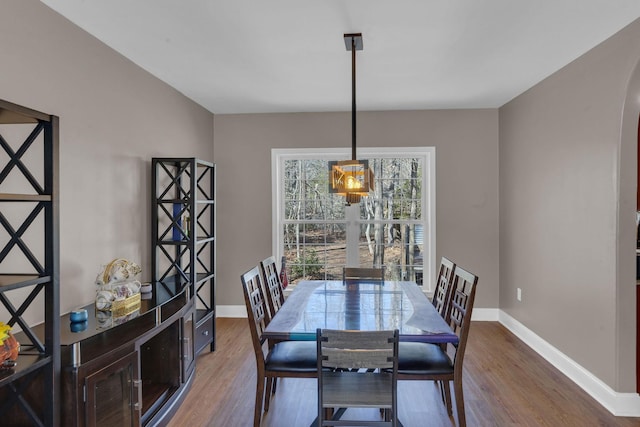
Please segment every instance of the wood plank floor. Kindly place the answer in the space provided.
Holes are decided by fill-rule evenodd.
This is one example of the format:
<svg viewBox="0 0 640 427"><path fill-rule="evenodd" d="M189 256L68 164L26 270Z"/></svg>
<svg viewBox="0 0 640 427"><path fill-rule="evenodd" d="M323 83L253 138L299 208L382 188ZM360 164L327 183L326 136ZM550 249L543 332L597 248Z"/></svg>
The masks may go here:
<svg viewBox="0 0 640 427"><path fill-rule="evenodd" d="M467 422L467 426L573 426L577 427L600 426L640 427L640 418L615 417L497 322L474 322L471 327L465 362L464 390ZM246 319L218 318L217 323L217 348L216 352L203 354L197 359L196 375L193 385L182 405L169 423L170 427L202 426L221 427L239 427L252 426L255 385L255 361ZM316 416L316 380L285 379L280 381L269 412L263 416L262 427L297 427L309 426ZM405 427L456 425L455 415L451 420L447 415L434 383L418 381L401 381L399 385L399 418ZM378 410L361 410L348 416L375 420L379 415Z"/></svg>

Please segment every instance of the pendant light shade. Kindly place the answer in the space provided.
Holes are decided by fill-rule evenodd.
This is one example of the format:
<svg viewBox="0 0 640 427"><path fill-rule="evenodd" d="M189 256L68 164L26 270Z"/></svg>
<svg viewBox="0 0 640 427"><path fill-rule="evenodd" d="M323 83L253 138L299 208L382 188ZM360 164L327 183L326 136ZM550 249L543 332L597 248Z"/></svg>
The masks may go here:
<svg viewBox="0 0 640 427"><path fill-rule="evenodd" d="M369 167L367 160L347 160L343 161L329 161L330 175L330 192L339 194L346 197L347 204L360 203L362 196L367 196L369 192L374 189L374 178L372 170Z"/></svg>
<svg viewBox="0 0 640 427"><path fill-rule="evenodd" d="M329 192L339 194L345 196L347 205L354 203L359 203L362 197L368 195L369 191L373 191L374 187L374 175L366 160L358 161L356 158L356 50L363 50L362 34L359 33L355 34L344 34L345 46L347 50L352 52L352 159L343 161L329 161Z"/></svg>

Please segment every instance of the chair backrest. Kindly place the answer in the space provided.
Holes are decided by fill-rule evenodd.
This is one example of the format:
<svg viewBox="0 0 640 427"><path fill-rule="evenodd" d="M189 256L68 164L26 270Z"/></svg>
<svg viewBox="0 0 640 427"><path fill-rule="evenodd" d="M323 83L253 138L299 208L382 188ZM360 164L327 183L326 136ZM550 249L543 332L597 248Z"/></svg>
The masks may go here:
<svg viewBox="0 0 640 427"><path fill-rule="evenodd" d="M350 280L365 280L384 281L385 277L385 267L377 268L355 267L344 267L343 272L343 281Z"/></svg>
<svg viewBox="0 0 640 427"><path fill-rule="evenodd" d="M388 369L397 371L398 353L398 330L392 331L370 331L317 329L318 373L324 368L339 369L358 369L362 368L373 369Z"/></svg>
<svg viewBox="0 0 640 427"><path fill-rule="evenodd" d="M459 337L459 342L455 349L454 362L454 367L455 375L462 375L462 361L464 356L474 302L478 277L456 265L453 273L452 290L450 301L449 316L449 323L452 329Z"/></svg>
<svg viewBox="0 0 640 427"><path fill-rule="evenodd" d="M273 317L284 303L284 294L283 289L277 269L275 258L271 256L260 262L263 283L265 287L264 292L265 293L271 317Z"/></svg>
<svg viewBox="0 0 640 427"><path fill-rule="evenodd" d="M432 300L433 305L440 314L445 320L448 320L446 311L450 307L449 302L452 286L452 275L455 268L455 263L447 258L442 256L438 274L436 288Z"/></svg>
<svg viewBox="0 0 640 427"><path fill-rule="evenodd" d="M241 275L245 302L252 340L258 364L264 363L264 356L263 345L266 340L263 336L264 330L270 321L270 317L265 302L259 267L257 266Z"/></svg>
<svg viewBox="0 0 640 427"><path fill-rule="evenodd" d="M318 413L318 426L343 426L366 425L397 426L397 391L398 347L399 333L397 329L393 331L335 330L317 329ZM363 421L326 419L326 408L351 408L379 408L384 410L384 421Z"/></svg>

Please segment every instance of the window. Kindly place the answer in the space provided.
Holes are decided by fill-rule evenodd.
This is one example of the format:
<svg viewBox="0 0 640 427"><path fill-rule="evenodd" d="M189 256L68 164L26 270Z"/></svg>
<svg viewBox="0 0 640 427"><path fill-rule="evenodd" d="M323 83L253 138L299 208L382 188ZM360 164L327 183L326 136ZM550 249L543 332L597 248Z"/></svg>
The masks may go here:
<svg viewBox="0 0 640 427"><path fill-rule="evenodd" d="M332 149L272 149L273 190L274 198L273 208L274 228L273 232L274 254L286 257L289 284L305 279L340 279L343 266L385 267L387 279L396 280L413 280L425 286L425 290L431 291L435 265L435 149L431 147L395 148L358 149L358 158L368 159L375 176L375 190L359 204L346 207L344 197L328 193L328 161L350 158L350 149Z"/></svg>

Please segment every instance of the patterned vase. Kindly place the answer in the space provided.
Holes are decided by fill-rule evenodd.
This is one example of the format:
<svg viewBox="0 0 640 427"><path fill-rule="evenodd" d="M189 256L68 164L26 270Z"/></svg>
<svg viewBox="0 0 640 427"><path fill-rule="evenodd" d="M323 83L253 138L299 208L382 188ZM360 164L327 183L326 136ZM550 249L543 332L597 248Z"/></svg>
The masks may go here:
<svg viewBox="0 0 640 427"><path fill-rule="evenodd" d="M10 332L9 335L4 341L4 342L0 347L0 364L1 364L8 360L13 361L17 360L20 348L20 344Z"/></svg>

